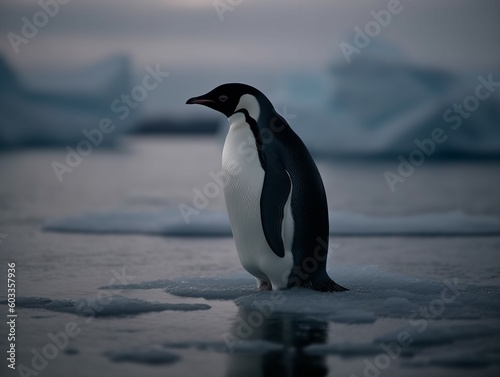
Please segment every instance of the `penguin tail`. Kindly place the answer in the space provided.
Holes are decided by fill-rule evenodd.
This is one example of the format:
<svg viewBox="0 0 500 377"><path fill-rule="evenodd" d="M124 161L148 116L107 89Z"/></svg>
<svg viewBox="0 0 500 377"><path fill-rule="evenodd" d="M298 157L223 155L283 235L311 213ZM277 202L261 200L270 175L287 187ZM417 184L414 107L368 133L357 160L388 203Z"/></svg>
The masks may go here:
<svg viewBox="0 0 500 377"><path fill-rule="evenodd" d="M334 282L331 278L327 276L326 278L318 282L317 281L315 282L311 281L310 283L310 287L314 290L324 292L341 292L348 291L348 289Z"/></svg>

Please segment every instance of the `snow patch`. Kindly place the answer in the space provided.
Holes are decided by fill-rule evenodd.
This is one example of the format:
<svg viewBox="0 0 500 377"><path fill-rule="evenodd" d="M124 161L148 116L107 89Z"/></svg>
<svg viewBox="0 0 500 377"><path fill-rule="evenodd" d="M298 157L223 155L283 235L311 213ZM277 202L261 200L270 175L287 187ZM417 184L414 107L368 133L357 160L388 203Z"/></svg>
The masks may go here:
<svg viewBox="0 0 500 377"><path fill-rule="evenodd" d="M17 297L16 302L17 307L33 309L43 309L57 312L61 312L85 316L107 317L129 315L134 315L151 312L156 312L169 310L174 311L185 311L206 310L210 309L210 305L204 304L166 303L150 302L135 298L131 298L116 295L105 298L84 298L76 300L68 299L61 300L57 299L54 300L41 297ZM8 302L3 300L0 304L5 304Z"/></svg>
<svg viewBox="0 0 500 377"><path fill-rule="evenodd" d="M168 293L183 297L194 297L212 300L234 300L239 307L249 310L258 310L266 305L271 305L274 313L292 313L310 316L323 320L340 323L362 324L375 322L380 318L412 318L416 319L428 317L434 319L483 319L500 317L500 286L464 286L458 279L441 281L385 272L372 266L340 268L329 271L329 275L351 290L340 293L324 293L302 288L280 291L258 291L254 279L244 272L228 277L185 278L177 280L160 280L114 287L121 289L144 289L163 288Z"/></svg>

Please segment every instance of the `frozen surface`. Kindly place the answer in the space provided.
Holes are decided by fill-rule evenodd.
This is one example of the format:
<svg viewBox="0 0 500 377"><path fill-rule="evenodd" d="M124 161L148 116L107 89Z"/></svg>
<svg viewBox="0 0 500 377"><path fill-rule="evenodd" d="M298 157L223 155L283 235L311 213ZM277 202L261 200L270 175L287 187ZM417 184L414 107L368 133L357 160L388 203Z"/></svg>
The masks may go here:
<svg viewBox="0 0 500 377"><path fill-rule="evenodd" d="M139 299L114 295L104 298L94 298L71 300L50 299L41 297L17 297L16 302L16 307L35 309L42 309L51 311L68 313L86 316L90 315L104 317L130 315L134 315L151 312L158 312L167 310L180 311L186 311L205 310L210 309L210 306L205 304L186 304L182 303L178 304L149 302ZM7 304L4 300L1 304Z"/></svg>
<svg viewBox="0 0 500 377"><path fill-rule="evenodd" d="M183 297L196 297L211 300L233 300L240 307L250 310L258 308L265 303L271 303L274 312L309 315L333 322L344 323L372 323L381 318L423 318L431 310L430 316L435 319L461 319L500 318L500 303L496 299L500 294L500 288L493 286L470 286L462 284L458 278L442 281L427 279L404 275L386 273L375 267L359 267L353 268L339 268L329 272L333 278L351 290L341 293L325 293L312 291L308 289L297 289L281 291L263 292L257 291L255 280L250 277L223 278L219 277L193 278L185 278L173 281L167 280L117 286L102 287L116 289L151 289L164 288L167 293Z"/></svg>
<svg viewBox="0 0 500 377"><path fill-rule="evenodd" d="M303 290L281 292L283 297L257 291L255 279L243 271L231 237L158 237L158 233L147 233L149 213L170 216L169 209L177 210L177 203L191 203L194 186L201 190L209 178L208 172L220 169L220 148L212 139L136 139L130 139L129 153L97 150L59 184L49 165L55 160L64 160L65 153L52 150L1 153L0 159L0 233L8 236L0 239L0 265L15 261L18 274L17 362L30 367L33 349L41 352L49 340L47 333L59 334L68 322L76 322L81 330L38 377L137 376L243 376L254 377L284 370L310 376L364 376L365 359L373 363L385 352L381 345L393 342L401 331L408 331L414 339L379 377L499 376L499 351L500 236L459 233L426 237L414 233L404 236L331 237L332 253L327 260L330 276L351 290L341 294L324 294ZM379 222L395 218L388 230L397 229L405 218L415 224L415 213L449 213L439 221L417 219L431 228L456 226L457 211L464 214L466 226L476 231L469 218L499 219L500 215L497 182L499 162L426 163L392 194L383 179L383 172L395 165L394 161L364 164L337 161L334 165L319 164L332 208ZM88 218L84 228L108 229L108 220L130 222L132 231L118 234L42 231L48 219L68 219L67 215L97 212L118 213L123 210L123 217ZM108 289L121 298L108 306L103 305L103 314L87 324L87 315L77 316L77 302L90 309L87 298L106 297ZM442 309L438 301L447 281L456 281L459 294ZM217 224L210 211L224 215L222 194L210 204L205 222ZM153 365L158 349L180 356L177 362ZM208 305L210 310L171 310L176 303L190 309ZM128 286L117 285L116 272L126 274ZM186 169L179 169L177 156L182 155ZM146 231L133 231L143 220ZM125 214L147 214L139 220ZM224 234L229 234L226 220ZM112 357L126 361L115 362Z"/></svg>
<svg viewBox="0 0 500 377"><path fill-rule="evenodd" d="M402 278L379 275L384 281L371 280L369 276L377 280L377 274L372 274L368 271L368 275L363 275L363 280L353 281L341 273L333 274L335 279L351 290L347 292L335 295L302 289L285 292L282 297L282 302L274 306L276 311L284 313L297 313L303 315L310 315L333 322L342 323L371 323L381 318L425 318L426 313L431 312L430 317L434 319L463 319L500 318L500 305L495 298L500 294L500 290L495 287L461 287L453 282L446 283L427 281L416 278ZM235 303L242 308L251 310L256 308L265 301L274 301L272 292L262 292L238 298ZM444 304L440 299L443 293L454 298L451 303ZM456 298L451 289L458 287ZM367 271L362 269L358 273Z"/></svg>
<svg viewBox="0 0 500 377"><path fill-rule="evenodd" d="M160 280L149 282L144 282L136 284L116 285L101 287L103 289L123 289L127 290L134 289L153 289L162 288L167 292L178 296L187 297L199 297L207 299L226 300L234 299L246 294L253 293L256 289L256 280L249 277L231 279L214 277L215 278L202 278L182 279L173 281L169 280Z"/></svg>
<svg viewBox="0 0 500 377"><path fill-rule="evenodd" d="M229 220L225 211L215 210L203 210L189 218L189 222L185 221L180 211L176 209L171 209L160 212L124 210L96 213L88 213L46 222L44 226L44 230L64 232L99 233L137 233L184 237L210 237L231 236L231 230ZM459 211L453 212L435 213L405 216L377 217L345 212L330 212L330 235L336 235L479 235L500 234L500 218L487 216L469 215Z"/></svg>
<svg viewBox="0 0 500 377"><path fill-rule="evenodd" d="M440 281L384 272L374 266L358 267L354 269L339 268L329 272L335 279L351 289L346 293L324 293L303 289L267 292L257 292L253 279L238 273L228 277L185 278L173 281L163 280L118 286L101 287L107 289L121 289L125 291L163 288L167 293L183 297L195 297L210 300L233 300L240 309L239 318L232 333L223 334L224 341L204 340L195 337L185 341L168 341L161 344L169 349L237 354L265 354L269 352L287 353L296 347L312 357L322 357L334 355L344 358L366 357L375 358L392 350L402 357L400 362L408 368L420 368L433 366L483 368L499 364L500 350L496 342L500 334L500 304L497 299L500 294L500 288L496 286L475 286L462 284L458 279ZM328 342L306 343L303 349L298 340L281 344L275 334L281 326L297 326L298 339L301 332L318 331L329 323L337 325L367 326L388 320L402 321L404 325L375 336L369 341L357 342L333 339ZM450 347L453 351L445 357L436 357L432 352L440 347ZM479 343L481 351L469 353L464 358L466 348ZM266 333L265 340L254 337L256 331ZM249 325L255 320L259 325Z"/></svg>

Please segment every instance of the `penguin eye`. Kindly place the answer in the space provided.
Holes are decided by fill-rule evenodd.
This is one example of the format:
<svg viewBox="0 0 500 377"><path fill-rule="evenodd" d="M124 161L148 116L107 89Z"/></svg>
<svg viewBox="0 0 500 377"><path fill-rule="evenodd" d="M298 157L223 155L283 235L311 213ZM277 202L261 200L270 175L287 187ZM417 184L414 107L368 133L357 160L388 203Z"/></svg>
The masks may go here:
<svg viewBox="0 0 500 377"><path fill-rule="evenodd" d="M224 102L226 102L228 98L228 96L224 95L219 96L219 101Z"/></svg>

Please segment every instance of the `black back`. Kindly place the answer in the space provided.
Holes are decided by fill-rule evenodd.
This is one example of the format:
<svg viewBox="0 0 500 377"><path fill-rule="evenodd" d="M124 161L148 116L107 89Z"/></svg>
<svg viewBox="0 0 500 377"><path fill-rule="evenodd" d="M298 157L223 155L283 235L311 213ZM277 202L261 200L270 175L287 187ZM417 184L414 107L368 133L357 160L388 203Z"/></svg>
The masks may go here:
<svg viewBox="0 0 500 377"><path fill-rule="evenodd" d="M326 272L326 264L329 236L329 225L327 199L322 180L316 165L305 145L283 118L276 111L265 95L255 88L245 84L232 83L221 85L201 96L190 98L186 104L201 104L220 112L229 117L235 113L243 113L255 138L260 163L265 173L260 202L261 220L265 237L270 247L278 257L285 257L282 233L282 223L284 215L284 208L291 189L292 191L291 206L295 229L292 247L294 267L289 277L288 286L303 286L322 291L342 291L346 290L329 278ZM241 97L246 94L254 95L259 103L260 113L258 120L253 120L246 109L236 110Z"/></svg>
<svg viewBox="0 0 500 377"><path fill-rule="evenodd" d="M281 224L283 217L283 208L290 189L290 180L292 191L291 206L295 229L292 250L294 261L294 267L288 285L305 286L320 290L343 290L341 289L328 289L324 286L334 284L326 273L326 263L329 239L329 224L327 198L322 180L316 165L304 143L291 128L282 116L278 114L264 95L257 96L261 109L258 123L251 119L246 110L239 110L244 113L256 139L260 162L266 174L260 206L263 220L264 233L273 251L280 257L285 256L281 236ZM279 220L269 222L270 217Z"/></svg>

